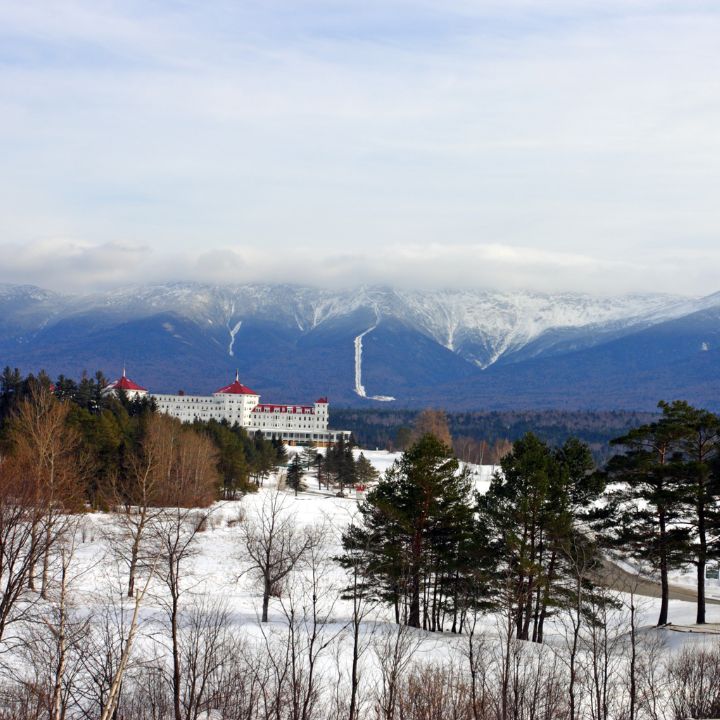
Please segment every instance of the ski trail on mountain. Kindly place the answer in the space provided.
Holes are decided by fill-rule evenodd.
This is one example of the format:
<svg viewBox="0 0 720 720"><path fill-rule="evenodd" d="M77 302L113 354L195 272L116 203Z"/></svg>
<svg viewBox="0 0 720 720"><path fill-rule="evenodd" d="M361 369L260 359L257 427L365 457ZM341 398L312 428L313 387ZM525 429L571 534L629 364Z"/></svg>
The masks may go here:
<svg viewBox="0 0 720 720"><path fill-rule="evenodd" d="M235 338L242 325L242 321L239 321L231 328L228 321L227 326L230 336L230 340L229 344L228 349L229 356L234 357L234 349Z"/></svg>
<svg viewBox="0 0 720 720"><path fill-rule="evenodd" d="M355 355L355 392L359 397L384 402L390 402L395 400L396 398L392 396L380 395L368 396L362 381L362 341L364 336L375 330L379 323L379 315L376 308L376 323L356 337L354 341Z"/></svg>

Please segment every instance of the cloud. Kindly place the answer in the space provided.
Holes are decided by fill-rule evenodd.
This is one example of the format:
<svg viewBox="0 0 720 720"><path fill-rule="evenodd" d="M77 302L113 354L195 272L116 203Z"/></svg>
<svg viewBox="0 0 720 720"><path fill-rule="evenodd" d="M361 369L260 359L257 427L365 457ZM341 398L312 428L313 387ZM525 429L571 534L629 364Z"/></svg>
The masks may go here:
<svg viewBox="0 0 720 720"><path fill-rule="evenodd" d="M639 292L659 292L697 296L717 290L716 268L720 265L720 251L687 253L668 251L651 260L609 260L576 253L566 253L498 244L448 245L390 245L375 251L331 251L319 254L307 247L286 248L280 256L271 250L262 253L255 248L238 246L197 252L160 253L149 248L118 243L94 246L74 241L54 239L33 243L23 248L0 244L0 253L6 260L0 267L0 282L28 283L51 289L88 292L139 283L162 283L178 281L229 284L256 283L284 283L333 288L349 288L364 285L381 285L399 288L456 289L487 288L585 292L600 295Z"/></svg>
<svg viewBox="0 0 720 720"><path fill-rule="evenodd" d="M143 261L148 252L146 247L114 243L108 243L97 245L64 239L47 239L28 244L0 244L0 254L3 258L0 273L0 281L22 284L33 284L54 289L80 289L87 290L99 287L132 282L133 277L144 274Z"/></svg>
<svg viewBox="0 0 720 720"><path fill-rule="evenodd" d="M693 293L712 291L717 233L715 189L720 182L720 51L720 11L714 2L669 3L662 0L610 0L601 4L572 0L347 0L215 1L199 4L25 0L0 6L0 242L13 257L0 267L4 279L80 289L136 277L159 279L308 278L318 283L395 282L572 288L617 292L655 287Z"/></svg>

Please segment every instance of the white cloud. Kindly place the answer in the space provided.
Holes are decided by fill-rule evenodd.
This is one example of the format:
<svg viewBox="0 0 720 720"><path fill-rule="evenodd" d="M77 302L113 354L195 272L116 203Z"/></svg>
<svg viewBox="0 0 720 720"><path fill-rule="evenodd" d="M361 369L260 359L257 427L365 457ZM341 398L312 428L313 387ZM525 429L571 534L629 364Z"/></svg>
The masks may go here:
<svg viewBox="0 0 720 720"><path fill-rule="evenodd" d="M348 0L283 0L190 4L104 3L76 0L58 5L29 0L0 6L0 243L14 247L14 263L0 268L3 278L79 287L115 282L126 273L114 260L147 278L174 272L200 278L266 275L291 280L295 268L318 282L387 281L403 262L403 282L442 284L455 282L591 288L613 292L673 281L676 290L692 293L715 291L716 197L720 168L715 160L720 150L720 10L711 2L536 0ZM47 247L48 255L65 256L63 268L34 254Z"/></svg>
<svg viewBox="0 0 720 720"><path fill-rule="evenodd" d="M332 250L319 254L308 247L286 248L281 255L244 246L175 253L154 251L147 247L114 243L95 246L61 239L28 244L24 247L0 245L0 254L5 260L0 268L0 282L29 283L52 289L86 292L136 283L191 281L218 283L287 283L336 288L356 287L363 284L391 286L401 288L508 288L547 291L569 290L601 295L635 292L664 292L699 296L717 288L717 276L715 270L720 264L720 250L686 253L667 251L657 257L609 260L576 253L566 253L499 244L447 245L389 245L381 249Z"/></svg>

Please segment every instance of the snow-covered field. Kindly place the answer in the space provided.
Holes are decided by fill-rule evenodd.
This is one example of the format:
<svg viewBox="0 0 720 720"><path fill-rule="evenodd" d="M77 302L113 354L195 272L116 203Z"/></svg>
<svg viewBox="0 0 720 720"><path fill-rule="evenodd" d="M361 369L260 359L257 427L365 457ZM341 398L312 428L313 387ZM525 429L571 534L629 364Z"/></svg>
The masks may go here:
<svg viewBox="0 0 720 720"><path fill-rule="evenodd" d="M270 494L276 492L277 477L273 476L258 492L237 501L219 502L213 508L206 529L197 535L196 548L185 569L187 587L193 588L189 598L196 599L202 595L222 599L237 624L249 627L258 625L261 601L258 582L246 572L241 525L257 515ZM347 498L337 498L333 493L318 489L312 476L306 476L307 490L296 497L291 491L282 491L283 511L294 516L300 526L325 526L327 533L327 575L324 581L327 585L327 598L333 597L332 618L341 627L351 618L351 601L334 598L347 583L344 570L331 559L340 553L342 532L357 514L357 499L351 489ZM89 606L102 601L112 586L119 592L125 581L126 567L114 559L108 531L113 522L112 515L96 513L84 517L84 541L79 544L76 557L84 571L78 572L77 591ZM695 606L692 602L670 600L670 619L673 624L685 626L694 624ZM660 601L651 597L640 600L640 624L649 628L654 625ZM364 454L380 472L384 472L401 454L382 451L363 450ZM495 466L470 466L478 489L483 493L489 486ZM428 634L425 644L436 652L439 646L452 646L458 639L448 636ZM393 622L390 609L377 606L370 615L373 623ZM270 605L270 622L285 623L281 601L273 598ZM720 623L720 605L708 605L708 623ZM695 580L689 571L673 576L674 582L692 586ZM150 596L144 613L160 612L160 606ZM496 618L489 616L484 621L487 630L492 632L498 623ZM720 596L720 588L708 586L708 596ZM290 448L291 453L300 449ZM549 634L552 643L552 627Z"/></svg>
<svg viewBox="0 0 720 720"><path fill-rule="evenodd" d="M291 628L306 640L311 636L313 612L318 620L317 669L323 673L325 690L333 686L347 688L352 652L353 603L341 595L350 583L348 574L335 560L341 552L341 534L358 514L358 501L353 492L342 498L317 487L312 476L307 476L308 489L296 495L284 488L282 470L256 492L237 501L217 502L194 538L190 553L180 565L179 634L187 638L193 631L193 616L210 618L214 612L222 613L223 628L252 651L250 667L279 646L281 656ZM67 599L75 623L88 620L91 634L102 641L104 623L114 624L116 637L125 635L135 602L126 598L128 538L122 533L120 516L97 512L80 517L69 578ZM280 500L282 517L292 516L297 529L324 528L324 539L314 552L315 564L302 564L281 583L269 604L268 623L261 623L262 593L258 578L250 570L245 532L273 499ZM690 645L717 646L720 639L720 605L708 605L708 627L704 633L694 628L695 603L676 600L670 601L670 618L675 628L655 629L660 600L652 598L636 598L639 633L649 647L659 641L669 653ZM162 560L141 606L139 630L134 649L134 682L143 677L144 668L170 666L169 594L162 575ZM376 604L363 616L359 633L365 651L362 657L362 678L367 688L381 681L384 664L383 648L398 634L392 609ZM466 662L469 636L407 629L413 663L442 662L457 667ZM524 662L532 664L542 658L566 666L571 624L570 615L561 613L547 624L543 646L522 643ZM502 653L506 625L501 613L480 615L476 631L490 653ZM621 608L609 612L604 624L619 640L618 657L626 657L628 596L617 595ZM364 450L365 455L381 473L391 466L400 454ZM17 658L4 654L5 667L26 668L32 678L36 666L23 654L23 645L16 646ZM470 466L478 490L486 492L495 468L491 466ZM45 605L49 632L57 615L57 603ZM104 653L102 642L89 652ZM141 571L137 586L142 587L146 574ZM689 584L691 577L678 575L677 579ZM297 625L290 625L290 614L296 619ZM45 621L36 624L41 631ZM202 631L212 633L210 625Z"/></svg>

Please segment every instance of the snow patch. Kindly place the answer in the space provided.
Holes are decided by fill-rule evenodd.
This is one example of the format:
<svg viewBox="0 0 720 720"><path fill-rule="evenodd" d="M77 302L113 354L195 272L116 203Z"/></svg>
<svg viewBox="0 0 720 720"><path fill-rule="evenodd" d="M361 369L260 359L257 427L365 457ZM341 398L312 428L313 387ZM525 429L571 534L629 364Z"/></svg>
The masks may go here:
<svg viewBox="0 0 720 720"><path fill-rule="evenodd" d="M235 338L242 325L242 321L238 321L231 329L228 324L228 328L230 335L230 340L229 344L228 349L229 356L234 357L234 346Z"/></svg>
<svg viewBox="0 0 720 720"><path fill-rule="evenodd" d="M397 399L391 396L382 395L368 396L362 381L362 340L364 336L376 329L378 322L359 335L354 339L355 355L355 392L359 397L384 402L390 402Z"/></svg>

